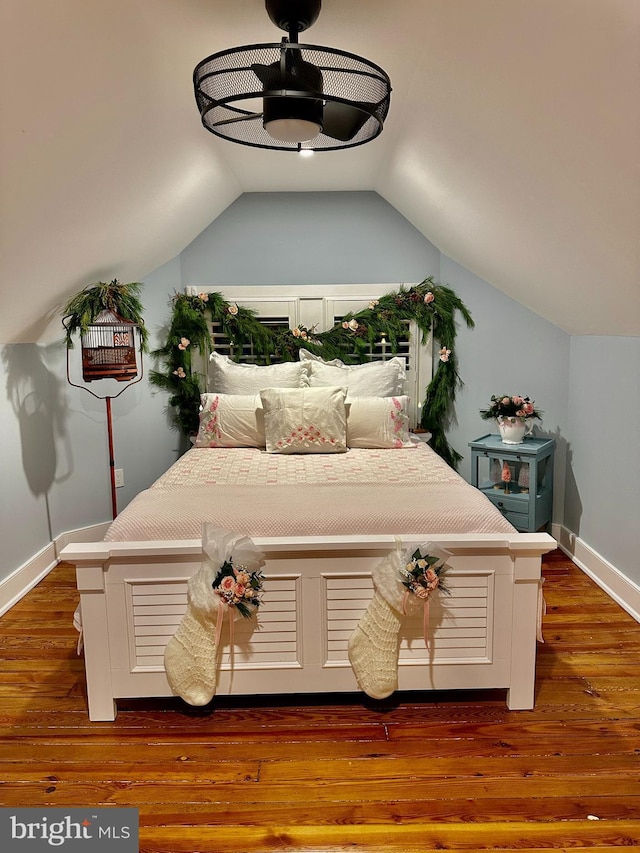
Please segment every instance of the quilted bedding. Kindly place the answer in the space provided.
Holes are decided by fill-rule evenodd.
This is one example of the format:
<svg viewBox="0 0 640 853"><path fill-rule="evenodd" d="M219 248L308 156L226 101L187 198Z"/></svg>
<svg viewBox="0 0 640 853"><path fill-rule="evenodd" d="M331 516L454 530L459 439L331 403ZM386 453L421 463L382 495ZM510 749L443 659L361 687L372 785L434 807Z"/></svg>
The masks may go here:
<svg viewBox="0 0 640 853"><path fill-rule="evenodd" d="M139 494L114 521L105 538L109 541L135 541L201 539L203 522L212 522L237 532L255 536L294 536L447 533L501 533L515 530L488 499L467 483L423 443L411 447L391 450L352 449L340 454L278 455L251 448L192 448L149 488Z"/></svg>

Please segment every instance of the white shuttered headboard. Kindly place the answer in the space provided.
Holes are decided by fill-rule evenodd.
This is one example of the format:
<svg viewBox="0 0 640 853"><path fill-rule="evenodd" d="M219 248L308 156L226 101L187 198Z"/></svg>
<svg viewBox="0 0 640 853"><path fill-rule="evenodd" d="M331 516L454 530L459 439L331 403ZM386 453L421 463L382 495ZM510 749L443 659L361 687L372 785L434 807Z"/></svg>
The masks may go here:
<svg viewBox="0 0 640 853"><path fill-rule="evenodd" d="M324 331L330 328L347 313L354 313L367 307L369 302L391 292L399 290L400 284L352 284L348 285L265 286L194 286L185 288L188 294L193 295L203 292L220 292L227 301L238 303L253 310L263 321L278 327L287 326L291 328L301 325L309 329L315 327L317 331ZM409 324L407 341L400 346L398 354L406 359L407 367L406 392L411 398L411 425L417 424L425 390L433 375L433 354L431 337L425 346L421 346L420 333L415 324ZM370 360L385 360L392 357L391 348L383 337L372 349L369 356ZM216 351L238 357L237 353L231 352L227 341L213 330ZM249 344L240 356L241 361L253 361L254 357Z"/></svg>

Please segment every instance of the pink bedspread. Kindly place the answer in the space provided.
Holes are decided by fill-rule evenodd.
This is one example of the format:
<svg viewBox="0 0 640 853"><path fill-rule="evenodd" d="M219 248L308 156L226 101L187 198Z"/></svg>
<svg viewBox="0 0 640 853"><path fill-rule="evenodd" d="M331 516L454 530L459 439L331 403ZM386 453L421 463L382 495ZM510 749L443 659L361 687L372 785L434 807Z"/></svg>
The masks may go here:
<svg viewBox="0 0 640 853"><path fill-rule="evenodd" d="M255 536L454 533L497 533L515 530L487 498L457 475L430 448L420 443L414 447L398 450L350 450L345 454L299 455L272 455L252 448L222 449L192 448L150 487L138 495L113 522L105 538L110 541L131 541L201 539L203 522L212 522L237 532Z"/></svg>
<svg viewBox="0 0 640 853"><path fill-rule="evenodd" d="M309 454L271 454L256 448L194 448L182 457L152 485L154 489L196 484L249 485L265 484L269 485L337 483L353 484L386 483L456 483L460 477L426 445L417 442L411 447L390 450L352 449L345 453Z"/></svg>

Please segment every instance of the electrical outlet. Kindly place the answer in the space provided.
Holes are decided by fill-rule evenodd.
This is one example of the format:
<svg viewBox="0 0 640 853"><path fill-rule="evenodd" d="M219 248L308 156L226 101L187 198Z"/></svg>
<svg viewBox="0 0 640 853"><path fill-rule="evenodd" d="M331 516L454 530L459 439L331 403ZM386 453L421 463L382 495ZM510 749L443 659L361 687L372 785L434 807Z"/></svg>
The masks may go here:
<svg viewBox="0 0 640 853"><path fill-rule="evenodd" d="M124 487L124 474L123 469L115 469L114 473L115 475L115 484L116 488Z"/></svg>

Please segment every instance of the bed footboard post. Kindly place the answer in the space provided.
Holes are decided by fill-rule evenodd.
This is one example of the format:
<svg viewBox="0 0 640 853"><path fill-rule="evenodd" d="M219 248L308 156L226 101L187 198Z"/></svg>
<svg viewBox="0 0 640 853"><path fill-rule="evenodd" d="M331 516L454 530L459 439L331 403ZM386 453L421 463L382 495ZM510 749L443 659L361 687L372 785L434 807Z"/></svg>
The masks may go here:
<svg viewBox="0 0 640 853"><path fill-rule="evenodd" d="M84 649L89 718L93 721L114 721L117 711L112 689L110 648L107 615L107 605L105 589L105 566L101 563L76 566L77 587L80 594L83 636L85 636Z"/></svg>
<svg viewBox="0 0 640 853"><path fill-rule="evenodd" d="M510 710L531 710L535 705L535 675L538 628L538 602L540 586L542 557L538 554L534 555L516 554L514 558L514 573L511 639L511 660L510 683L507 693L507 705Z"/></svg>

